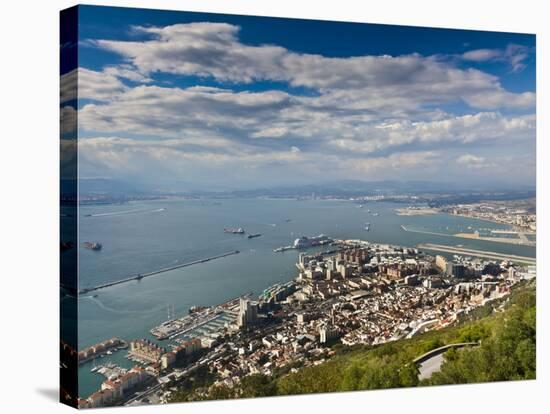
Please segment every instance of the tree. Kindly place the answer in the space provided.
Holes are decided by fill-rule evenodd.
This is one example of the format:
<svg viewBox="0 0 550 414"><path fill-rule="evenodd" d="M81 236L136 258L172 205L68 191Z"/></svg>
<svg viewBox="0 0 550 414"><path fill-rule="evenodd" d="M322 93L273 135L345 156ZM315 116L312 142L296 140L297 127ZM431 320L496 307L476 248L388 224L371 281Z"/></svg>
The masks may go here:
<svg viewBox="0 0 550 414"><path fill-rule="evenodd" d="M277 390L276 385L271 378L265 375L261 374L254 374L246 376L242 379L239 387L240 391L240 396L244 398L259 397L270 396L275 395Z"/></svg>
<svg viewBox="0 0 550 414"><path fill-rule="evenodd" d="M442 366L440 372L434 373L430 379L423 382L423 384L450 384L527 379L535 378L536 374L536 309L534 305L526 309L518 306L517 303L507 311L502 320L492 328L491 334L478 329L463 330L462 335L468 338L479 337L482 333L486 336L479 347L460 350L453 354L447 353L445 362ZM519 297L520 302L524 305L532 304L533 300L527 297Z"/></svg>
<svg viewBox="0 0 550 414"><path fill-rule="evenodd" d="M211 387L208 393L208 397L207 399L211 400L215 400L230 399L235 398L235 396L233 390L227 386L222 384L218 385L215 385Z"/></svg>
<svg viewBox="0 0 550 414"><path fill-rule="evenodd" d="M345 370L343 375L341 389L343 391L351 391L359 389L361 380L365 373L365 370L357 364L353 364Z"/></svg>

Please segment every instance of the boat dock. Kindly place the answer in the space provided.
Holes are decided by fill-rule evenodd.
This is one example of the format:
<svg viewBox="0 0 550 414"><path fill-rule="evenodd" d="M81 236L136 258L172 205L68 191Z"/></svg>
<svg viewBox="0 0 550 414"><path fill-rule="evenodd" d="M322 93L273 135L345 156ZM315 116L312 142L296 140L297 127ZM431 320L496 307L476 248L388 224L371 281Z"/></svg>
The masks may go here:
<svg viewBox="0 0 550 414"><path fill-rule="evenodd" d="M240 298L248 298L252 296L252 292L248 292L247 294L234 298L215 306L209 307L202 311L196 312L177 319L168 320L151 329L149 332L159 340L172 339L201 327L216 320L226 314L236 318L237 313L235 309L239 304Z"/></svg>
<svg viewBox="0 0 550 414"><path fill-rule="evenodd" d="M102 289L136 280L140 280L144 278L156 275L173 270L190 266L233 255L240 253L241 252L238 250L228 252L218 255L214 256L189 262L160 269L155 271L150 272L136 275L120 280L99 285L94 287L81 289L78 293L82 294L97 290Z"/></svg>

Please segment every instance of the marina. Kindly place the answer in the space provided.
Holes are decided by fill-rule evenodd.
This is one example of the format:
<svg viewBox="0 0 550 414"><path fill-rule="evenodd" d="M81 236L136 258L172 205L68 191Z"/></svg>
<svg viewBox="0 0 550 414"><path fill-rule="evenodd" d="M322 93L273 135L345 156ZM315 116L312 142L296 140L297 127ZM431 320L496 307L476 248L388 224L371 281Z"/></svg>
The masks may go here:
<svg viewBox="0 0 550 414"><path fill-rule="evenodd" d="M236 309L241 296L239 296L221 304L198 311L177 319L170 319L151 329L150 333L158 340L172 339L198 329L206 325L211 323L215 325L215 321L226 315L236 316ZM249 292L242 296L244 298L248 298L252 296L252 292ZM222 322L220 326L224 326Z"/></svg>
<svg viewBox="0 0 550 414"><path fill-rule="evenodd" d="M95 366L90 370L91 372L103 375L106 379L110 379L117 378L125 374L128 370L115 364L111 362L103 365L99 365Z"/></svg>

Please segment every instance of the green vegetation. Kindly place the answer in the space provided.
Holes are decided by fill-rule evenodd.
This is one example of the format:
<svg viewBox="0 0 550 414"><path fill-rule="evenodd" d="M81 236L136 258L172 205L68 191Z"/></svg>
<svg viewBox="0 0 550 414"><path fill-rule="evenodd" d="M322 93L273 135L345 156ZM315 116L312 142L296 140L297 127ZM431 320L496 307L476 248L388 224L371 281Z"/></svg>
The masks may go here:
<svg viewBox="0 0 550 414"><path fill-rule="evenodd" d="M511 380L532 379L536 378L536 311L534 295L522 295L517 298L516 305L507 311L492 327L494 331L490 335L485 331L486 327L481 325L462 333L468 337L485 334L481 346L471 350L450 352L446 353L446 363L443 364L440 372L434 373L432 377L424 382L423 385L452 384Z"/></svg>
<svg viewBox="0 0 550 414"><path fill-rule="evenodd" d="M210 372L207 367L202 366L197 369L192 377L186 378L178 384L178 389L171 397L171 401L187 401L191 400L193 395L195 394L196 390L207 388L212 384L215 378L214 374Z"/></svg>
<svg viewBox="0 0 550 414"><path fill-rule="evenodd" d="M363 346L345 347L340 344L333 347L336 355L326 362L319 365L302 368L292 374L283 369L270 376L257 374L244 377L241 383L232 388L224 386L205 387L185 395L185 400L194 399L244 398L262 396L377 389L433 385L528 379L536 378L536 303L534 286L529 284L513 291L506 302L495 302L482 308L477 313L479 320L471 315L459 325L438 331L432 331L414 338L389 343L378 346ZM447 351L441 370L427 380L418 381L418 368L412 361L423 353L441 346L461 342L480 342L480 346ZM183 399L172 399L179 402Z"/></svg>

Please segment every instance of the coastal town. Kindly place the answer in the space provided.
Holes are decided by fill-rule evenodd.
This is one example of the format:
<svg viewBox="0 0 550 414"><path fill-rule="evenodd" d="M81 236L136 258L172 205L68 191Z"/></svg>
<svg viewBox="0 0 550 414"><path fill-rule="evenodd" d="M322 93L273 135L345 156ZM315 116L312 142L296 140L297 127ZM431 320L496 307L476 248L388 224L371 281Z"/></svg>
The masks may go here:
<svg viewBox="0 0 550 414"><path fill-rule="evenodd" d="M518 230L526 232L536 232L536 223L535 200L522 200L521 204L508 201L507 203L489 202L470 204L461 204L444 208L442 212L461 216L491 221L498 223L507 224L512 226Z"/></svg>
<svg viewBox="0 0 550 414"><path fill-rule="evenodd" d="M178 389L178 384L201 369L205 369L214 377L213 385L235 386L248 374L270 375L286 367L291 373L308 366L321 364L334 355L333 345L352 346L358 344L376 345L407 338L456 324L475 309L493 300L506 297L516 283L535 277L535 266L520 260L489 260L481 257L432 255L416 248L371 243L364 240L334 240L324 236L327 242L312 249L299 249L296 277L288 282L276 284L266 289L254 300L250 293L213 307L199 306L189 310L189 314L180 318L175 316L156 327L151 327L151 338L139 338L126 342L116 337L98 347L88 347L78 358L100 358L104 351L127 349L127 358L136 365L127 370L110 363L92 368L105 377L100 389L79 401L79 407L86 408L116 405L134 405L167 402ZM207 331L198 328L213 323L216 329ZM302 238L296 241L302 245L307 241Z"/></svg>
<svg viewBox="0 0 550 414"><path fill-rule="evenodd" d="M424 216L438 214L445 214L496 223L503 226L496 228L479 228L473 231L470 225L467 230L451 235L460 238L528 246L536 246L536 207L534 199L529 198L520 200L494 201L486 201L477 203L445 205L437 208L420 205L412 205L394 210L398 216ZM417 231L402 225L402 229L406 231Z"/></svg>
<svg viewBox="0 0 550 414"><path fill-rule="evenodd" d="M474 203L463 203L444 205L440 207L430 207L422 205L412 205L402 208L396 209L396 214L403 216L428 215L445 213L456 216L478 219L511 226L517 232L532 234L536 233L536 203L535 199L530 198L526 199L501 201L486 201Z"/></svg>

